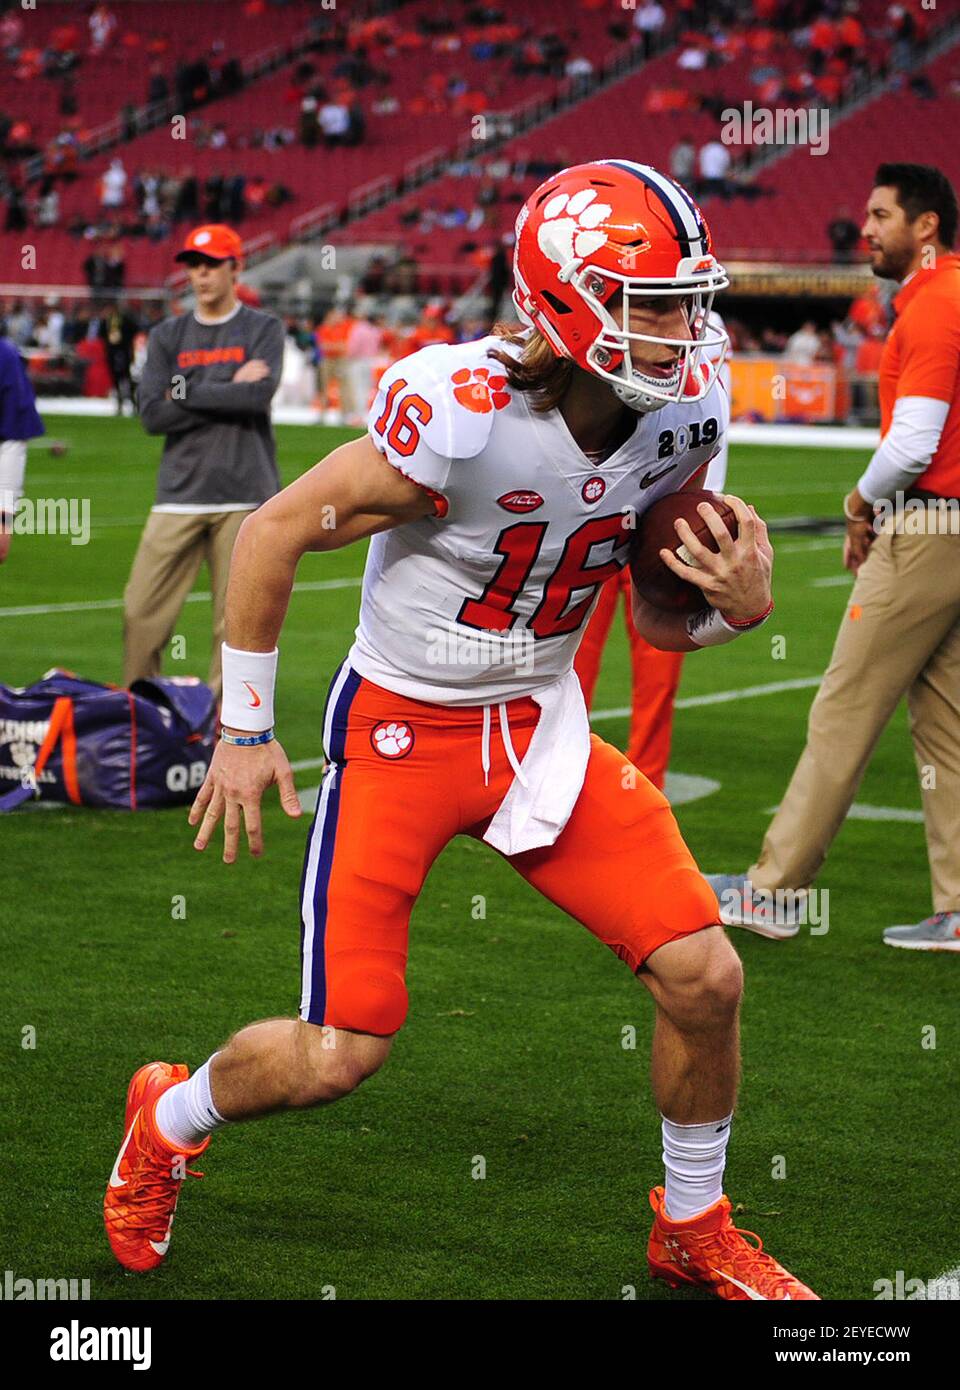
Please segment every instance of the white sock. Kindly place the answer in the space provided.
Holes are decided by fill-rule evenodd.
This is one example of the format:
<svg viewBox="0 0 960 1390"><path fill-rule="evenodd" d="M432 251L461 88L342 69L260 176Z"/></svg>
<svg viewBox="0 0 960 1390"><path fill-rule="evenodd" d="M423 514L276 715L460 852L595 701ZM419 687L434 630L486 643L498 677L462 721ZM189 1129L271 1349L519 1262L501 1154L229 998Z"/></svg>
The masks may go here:
<svg viewBox="0 0 960 1390"><path fill-rule="evenodd" d="M705 1211L722 1197L722 1183L732 1115L705 1124L687 1125L678 1124L662 1117L663 1155L666 1171L664 1209L668 1218L675 1221L689 1220Z"/></svg>
<svg viewBox="0 0 960 1390"><path fill-rule="evenodd" d="M161 1134L171 1145L194 1149L209 1134L227 1122L215 1107L211 1093L210 1072L211 1057L187 1080L167 1089L158 1100L156 1111L156 1124Z"/></svg>

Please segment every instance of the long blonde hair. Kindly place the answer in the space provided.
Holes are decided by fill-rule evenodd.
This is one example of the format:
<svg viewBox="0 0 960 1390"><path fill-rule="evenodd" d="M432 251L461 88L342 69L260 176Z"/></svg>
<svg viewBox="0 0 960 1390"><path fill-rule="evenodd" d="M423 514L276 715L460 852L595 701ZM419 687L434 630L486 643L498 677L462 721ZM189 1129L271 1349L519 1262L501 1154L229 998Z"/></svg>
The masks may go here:
<svg viewBox="0 0 960 1390"><path fill-rule="evenodd" d="M523 347L519 357L499 350L489 349L487 355L502 364L511 389L532 393L531 406L536 413L545 413L557 407L565 394L576 366L571 359L558 356L545 336L538 329L526 330L517 322L500 321L494 324L491 333L510 344Z"/></svg>

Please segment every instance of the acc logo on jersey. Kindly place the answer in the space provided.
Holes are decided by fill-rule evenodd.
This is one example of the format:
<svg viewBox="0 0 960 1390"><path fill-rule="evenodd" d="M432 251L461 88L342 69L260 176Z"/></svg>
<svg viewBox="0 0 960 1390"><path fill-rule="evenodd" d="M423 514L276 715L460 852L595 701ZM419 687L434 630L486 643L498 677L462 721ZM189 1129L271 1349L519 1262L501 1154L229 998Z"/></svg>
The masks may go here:
<svg viewBox="0 0 960 1390"><path fill-rule="evenodd" d="M507 384L507 377L499 373L492 375L486 367L479 367L471 371L467 368L461 368L452 374L451 380L454 385L453 395L457 401L467 409L477 413L488 413L494 409L501 409L509 403L511 397L504 389Z"/></svg>
<svg viewBox="0 0 960 1390"><path fill-rule="evenodd" d="M372 747L379 755L390 760L396 760L407 756L414 746L414 732L408 724L396 721L382 721L374 727L370 735Z"/></svg>
<svg viewBox="0 0 960 1390"><path fill-rule="evenodd" d="M606 490L606 483L604 479L599 477L587 479L581 490L581 495L583 500L588 503L594 503L600 500Z"/></svg>
<svg viewBox="0 0 960 1390"><path fill-rule="evenodd" d="M541 507L544 503L543 497L535 491L515 490L504 494L497 499L497 504L502 508L513 513L529 512Z"/></svg>

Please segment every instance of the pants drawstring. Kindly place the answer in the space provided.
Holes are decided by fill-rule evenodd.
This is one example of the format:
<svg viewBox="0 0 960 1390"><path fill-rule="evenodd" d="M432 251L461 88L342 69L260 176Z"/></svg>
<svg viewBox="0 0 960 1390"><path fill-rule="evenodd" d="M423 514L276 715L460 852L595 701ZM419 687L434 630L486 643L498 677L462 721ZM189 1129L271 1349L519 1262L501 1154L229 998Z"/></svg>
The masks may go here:
<svg viewBox="0 0 960 1390"><path fill-rule="evenodd" d="M500 720L501 735L508 760L518 780L523 787L527 787L527 782L515 753L510 732L506 702L498 705Z"/></svg>
<svg viewBox="0 0 960 1390"><path fill-rule="evenodd" d="M507 758L514 773L522 786L527 787L527 781L523 773L513 745L510 730L506 702L501 702L497 705L499 717L501 735ZM483 718L481 742L481 762L484 775L484 785L488 787L491 762L490 751L492 722L491 705L485 704L483 708Z"/></svg>

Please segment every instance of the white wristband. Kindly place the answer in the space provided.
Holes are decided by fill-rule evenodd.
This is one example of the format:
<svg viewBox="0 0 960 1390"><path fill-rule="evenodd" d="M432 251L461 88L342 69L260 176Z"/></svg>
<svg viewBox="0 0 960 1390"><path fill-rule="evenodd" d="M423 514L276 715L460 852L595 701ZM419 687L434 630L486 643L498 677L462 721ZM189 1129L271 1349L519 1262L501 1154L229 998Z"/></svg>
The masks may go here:
<svg viewBox="0 0 960 1390"><path fill-rule="evenodd" d="M728 623L717 608L708 607L690 614L687 619L686 626L688 634L693 642L702 647L725 644L734 640L740 635L740 631Z"/></svg>
<svg viewBox="0 0 960 1390"><path fill-rule="evenodd" d="M268 652L253 652L234 649L224 642L222 646L222 673L223 687L220 719L224 726L254 733L264 732L274 727L274 697L278 659L278 649Z"/></svg>
<svg viewBox="0 0 960 1390"><path fill-rule="evenodd" d="M725 644L734 640L745 632L753 630L763 624L773 610L774 604L772 598L766 610L749 621L731 623L726 620L720 611L712 606L689 615L686 624L688 635L695 644L701 647Z"/></svg>

